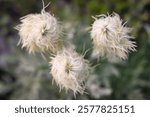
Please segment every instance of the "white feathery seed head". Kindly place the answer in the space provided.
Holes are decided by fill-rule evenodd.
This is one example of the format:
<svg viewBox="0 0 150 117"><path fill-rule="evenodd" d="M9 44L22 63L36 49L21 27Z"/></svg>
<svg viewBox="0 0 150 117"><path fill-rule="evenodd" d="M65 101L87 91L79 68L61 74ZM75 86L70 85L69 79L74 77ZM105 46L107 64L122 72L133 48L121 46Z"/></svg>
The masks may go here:
<svg viewBox="0 0 150 117"><path fill-rule="evenodd" d="M133 37L129 35L131 31L131 28L126 27L124 22L124 25L122 20L121 20L119 15L115 13L111 14L113 15L107 15L109 16L103 15L101 15L96 18L95 16L94 18L95 20L93 24L92 25L91 33L91 37L93 41L93 57L97 57L95 58L101 57L108 58L106 59L110 60L114 58L126 59L128 58L128 54L130 51L134 51L136 50L135 47L136 47L135 42L134 42L129 39L133 38Z"/></svg>
<svg viewBox="0 0 150 117"><path fill-rule="evenodd" d="M60 91L63 88L67 90L72 90L74 93L75 94L78 92L82 94L84 93L85 86L84 82L85 82L89 75L89 66L88 61L83 58L83 56L81 56L73 50L65 50L65 48L62 52L58 53L57 54L56 56L52 57L50 62L51 68L51 73L53 77L53 79L60 88Z"/></svg>
<svg viewBox="0 0 150 117"><path fill-rule="evenodd" d="M55 53L62 48L62 43L63 43L60 36L62 31L60 26L59 23L56 18L49 13L45 11L45 8L48 6L44 7L43 5L43 8L40 14L30 14L25 16L20 19L22 23L15 27L19 31L20 39L20 40L18 44L21 44L23 48L24 47L30 52L28 53L42 52L46 52L46 51L50 52Z"/></svg>

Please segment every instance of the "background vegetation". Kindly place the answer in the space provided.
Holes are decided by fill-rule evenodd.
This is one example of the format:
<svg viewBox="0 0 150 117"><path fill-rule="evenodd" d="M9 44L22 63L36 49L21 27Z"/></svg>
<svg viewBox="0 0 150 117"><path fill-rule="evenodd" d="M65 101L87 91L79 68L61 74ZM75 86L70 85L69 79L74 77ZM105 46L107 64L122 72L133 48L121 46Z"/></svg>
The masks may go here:
<svg viewBox="0 0 150 117"><path fill-rule="evenodd" d="M49 73L49 66L46 61L44 61L40 54L30 55L24 50L16 46L19 39L17 32L13 27L19 23L19 18L30 13L39 13L42 8L42 4L41 0L0 0L0 99L146 99L150 99L150 60L150 44L148 44L148 36L146 32L142 32L138 33L143 19L145 19L141 11L143 7L149 0L50 0L44 0L46 4L49 2L51 2L50 6L45 10L54 14L57 18L63 25L65 29L66 38L71 39L76 46L76 50L80 53L84 53L86 49L92 48L90 36L89 28L94 20L93 20L91 16L110 13L115 12L121 15L121 17L124 21L128 21L128 25L134 28L133 31L133 35L136 37L135 40L138 44L137 52L129 54L129 59L125 61L121 61L114 63L110 63L105 60L100 60L97 64L101 64L95 68L95 74L91 74L91 79L88 83L88 89L86 90L87 94L82 95L78 94L75 98L72 92L67 93L64 91L59 92L59 88L55 84L52 84L52 79ZM86 59L90 58L91 50L85 56Z"/></svg>

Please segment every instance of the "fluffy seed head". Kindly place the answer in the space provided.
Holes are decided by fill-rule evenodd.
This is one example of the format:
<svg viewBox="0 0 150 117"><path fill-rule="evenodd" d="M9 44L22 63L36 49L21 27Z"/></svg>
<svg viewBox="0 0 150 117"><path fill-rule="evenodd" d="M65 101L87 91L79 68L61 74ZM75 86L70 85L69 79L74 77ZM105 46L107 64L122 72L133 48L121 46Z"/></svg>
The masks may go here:
<svg viewBox="0 0 150 117"><path fill-rule="evenodd" d="M123 59L127 59L129 51L135 51L135 42L129 40L130 38L134 38L129 35L130 31L131 33L131 28L126 27L123 23L118 14L114 13L111 15L107 15L109 16L103 15L101 15L97 18L94 17L95 20L92 26L91 35L92 40L93 38L93 56L96 57L104 57L108 59L117 58Z"/></svg>
<svg viewBox="0 0 150 117"><path fill-rule="evenodd" d="M77 54L75 51L71 50L63 50L62 52L57 54L56 56L51 58L52 59L50 63L51 67L51 73L55 82L59 85L60 89L65 88L67 90L71 90L76 94L77 92L82 93L84 93L85 86L84 83L87 78L88 78L89 74L89 66L87 61L83 59L83 57Z"/></svg>
<svg viewBox="0 0 150 117"><path fill-rule="evenodd" d="M23 48L24 47L30 52L28 53L35 52L43 52L48 51L54 53L56 53L57 50L61 49L62 45L62 41L60 38L61 33L61 29L59 24L55 17L50 14L44 10L44 7L43 10L42 9L41 14L30 14L21 18L21 24L20 24L15 28L19 31L20 39L19 44L21 44Z"/></svg>

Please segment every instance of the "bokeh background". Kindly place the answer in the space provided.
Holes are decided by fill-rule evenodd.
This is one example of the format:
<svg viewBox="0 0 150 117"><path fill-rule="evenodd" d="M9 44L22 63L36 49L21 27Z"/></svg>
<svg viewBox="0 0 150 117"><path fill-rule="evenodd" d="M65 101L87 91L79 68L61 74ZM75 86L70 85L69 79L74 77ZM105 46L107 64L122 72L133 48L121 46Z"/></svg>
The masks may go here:
<svg viewBox="0 0 150 117"><path fill-rule="evenodd" d="M32 13L39 13L42 8L42 0L0 0L0 99L150 99L150 36L150 32L144 27L146 26L150 31L150 12L149 7L144 7L148 2L150 0L44 0L46 5L49 2L51 2L50 6L45 9L56 16L59 21L63 24L64 28L64 32L66 33L66 38L70 39L74 43L76 47L76 51L80 53L84 53L88 49L92 47L89 28L94 21L92 17L93 16L101 14L105 14L115 12L119 14L124 21L128 21L127 25L134 28L132 34L134 36L138 46L137 52L129 54L129 59L125 61L119 61L111 63L105 60L97 61L98 66L95 67L95 72L91 74L90 79L87 83L86 93L83 95L77 94L75 98L71 91L67 92L67 93L63 90L60 92L56 84L52 84L52 78L49 73L50 69L46 61L44 61L40 54L28 54L28 52L17 45L19 38L17 31L13 28L19 23L19 18L25 15ZM91 48L87 53L85 57L87 59L89 59L91 54Z"/></svg>

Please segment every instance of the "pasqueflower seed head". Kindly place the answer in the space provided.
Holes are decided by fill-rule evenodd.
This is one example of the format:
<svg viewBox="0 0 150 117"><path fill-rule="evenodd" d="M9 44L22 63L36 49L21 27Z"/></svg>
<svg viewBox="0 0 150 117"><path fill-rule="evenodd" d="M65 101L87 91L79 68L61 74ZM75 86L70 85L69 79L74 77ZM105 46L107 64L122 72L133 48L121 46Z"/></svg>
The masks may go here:
<svg viewBox="0 0 150 117"><path fill-rule="evenodd" d="M84 93L85 86L84 82L85 82L89 75L89 68L88 61L87 61L81 56L73 50L63 50L63 51L59 53L58 52L56 56L52 57L50 62L51 68L51 73L53 77L53 78L56 83L60 88L61 89L63 88L67 90L72 90L74 93L75 95L78 91L80 93Z"/></svg>
<svg viewBox="0 0 150 117"><path fill-rule="evenodd" d="M133 37L129 35L131 31L131 28L127 28L129 27L125 26L125 23L123 24L122 20L121 20L119 15L115 13L111 14L113 15L107 15L109 16L104 15L100 15L98 18L94 17L95 20L93 24L92 25L91 33L91 37L93 41L93 56L96 57L103 57L108 59L109 60L113 58L127 59L128 58L128 54L130 51L134 51L136 50L135 47L136 47L135 42L134 42L129 39L133 38Z"/></svg>
<svg viewBox="0 0 150 117"><path fill-rule="evenodd" d="M62 43L63 43L60 36L62 31L59 23L56 18L49 13L44 10L44 8L43 8L40 14L30 14L25 16L20 19L21 22L22 23L15 27L19 31L20 39L19 44L21 44L23 48L24 47L30 52L28 53L43 52L50 52L55 53L60 49L62 48Z"/></svg>

